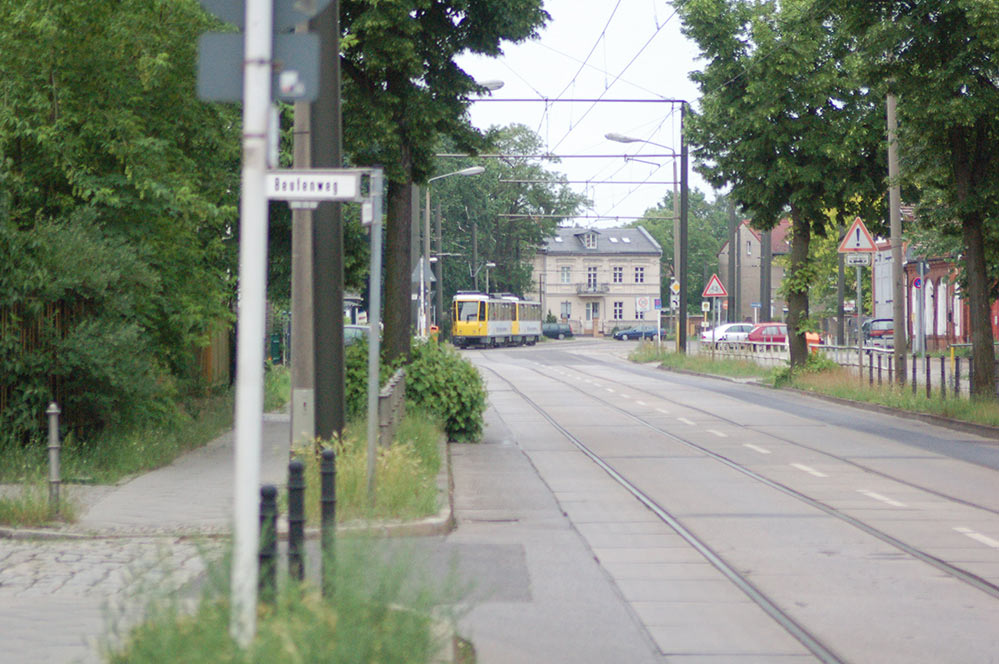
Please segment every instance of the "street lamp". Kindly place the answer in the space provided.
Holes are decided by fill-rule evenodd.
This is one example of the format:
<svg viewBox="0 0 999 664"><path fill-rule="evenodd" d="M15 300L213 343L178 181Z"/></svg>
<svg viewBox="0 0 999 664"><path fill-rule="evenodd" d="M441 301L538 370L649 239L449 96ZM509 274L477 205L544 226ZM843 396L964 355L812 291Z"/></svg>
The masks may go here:
<svg viewBox="0 0 999 664"><path fill-rule="evenodd" d="M484 167L474 166L449 173L429 178L426 185L423 248L420 267L420 313L418 333L420 337L427 337L429 330L429 295L428 290L429 282L426 278L426 272L430 264L430 183L437 180L456 175L465 176L474 176L484 172ZM438 288L442 287L438 283Z"/></svg>
<svg viewBox="0 0 999 664"><path fill-rule="evenodd" d="M680 305L678 309L677 350L682 353L686 353L686 294L687 258L688 202L687 146L684 136L684 123L686 112L686 101L677 100L680 105L681 116L680 125L680 145L679 210L677 210L677 196L674 188L674 272L680 286L679 299ZM644 143L672 150L670 147L651 141L628 136L614 132L604 134L608 140L623 143ZM674 152L674 187L676 187L676 165Z"/></svg>
<svg viewBox="0 0 999 664"><path fill-rule="evenodd" d="M489 292L489 269L497 266L494 262L487 262L483 265L486 269L485 276L485 291L487 295Z"/></svg>

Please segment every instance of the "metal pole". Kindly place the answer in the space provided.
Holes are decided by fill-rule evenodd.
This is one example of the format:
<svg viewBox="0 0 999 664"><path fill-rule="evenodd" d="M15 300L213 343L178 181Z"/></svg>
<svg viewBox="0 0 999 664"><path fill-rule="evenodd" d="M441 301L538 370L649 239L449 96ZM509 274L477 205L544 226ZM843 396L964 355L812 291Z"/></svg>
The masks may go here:
<svg viewBox="0 0 999 664"><path fill-rule="evenodd" d="M371 262L369 288L370 309L369 316L368 396L367 421L367 488L369 499L373 502L375 491L375 465L378 434L378 405L381 306L382 246L382 209L383 175L381 170L376 170L371 174L370 195L372 204L371 245Z"/></svg>
<svg viewBox="0 0 999 664"><path fill-rule="evenodd" d="M686 354L687 346L687 272L688 198L688 147L684 132L686 112L686 102L680 101L681 113L680 129L681 151L680 177L681 187L680 195L679 262L679 275L680 291L679 296L680 304L679 308L678 351Z"/></svg>
<svg viewBox="0 0 999 664"><path fill-rule="evenodd" d="M858 365L862 381L863 379L863 336L861 332L862 293L862 268L857 265L855 269L856 281L856 302L855 306L857 339L858 351Z"/></svg>
<svg viewBox="0 0 999 664"><path fill-rule="evenodd" d="M420 317L418 327L418 335L424 338L428 336L428 302L426 270L429 266L430 246L430 185L429 180L425 186L425 212L424 216L422 249L423 253L420 263Z"/></svg>
<svg viewBox="0 0 999 664"><path fill-rule="evenodd" d="M438 328L438 333L442 339L443 336L445 313L443 302L443 273L442 224L441 203L439 199L435 217L435 232L437 260L433 265L436 282L436 324Z"/></svg>
<svg viewBox="0 0 999 664"><path fill-rule="evenodd" d="M60 468L60 456L61 446L59 434L59 417L61 410L55 402L51 402L46 412L48 419L49 486L49 512L51 518L58 518L60 514L60 489L61 485Z"/></svg>
<svg viewBox="0 0 999 664"><path fill-rule="evenodd" d="M267 266L267 216L266 177L272 66L273 10L271 0L246 0L243 124L243 151L241 200L236 394L235 399L235 458L232 587L230 633L240 647L246 648L253 640L256 628L259 516L257 497L260 473L263 397L266 284Z"/></svg>
<svg viewBox="0 0 999 664"><path fill-rule="evenodd" d="M277 506L276 502L277 490L274 485L266 485L260 488L260 547L258 555L259 566L258 591L262 600L267 601L273 600L276 594L277 537L276 536Z"/></svg>

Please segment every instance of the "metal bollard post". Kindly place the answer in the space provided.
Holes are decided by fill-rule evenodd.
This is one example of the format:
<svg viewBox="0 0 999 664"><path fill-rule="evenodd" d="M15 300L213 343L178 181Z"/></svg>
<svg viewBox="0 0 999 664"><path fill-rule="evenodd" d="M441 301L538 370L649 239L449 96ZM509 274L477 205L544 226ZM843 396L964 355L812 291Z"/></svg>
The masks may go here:
<svg viewBox="0 0 999 664"><path fill-rule="evenodd" d="M50 472L49 477L49 509L50 517L54 519L60 516L60 489L61 485L60 468L60 459L61 445L59 435L59 417L61 410L55 402L51 402L46 412L48 419L48 447Z"/></svg>
<svg viewBox="0 0 999 664"><path fill-rule="evenodd" d="M869 386L873 387L874 381L874 359L873 354L869 354Z"/></svg>
<svg viewBox="0 0 999 664"><path fill-rule="evenodd" d="M931 398L931 361L929 356L925 354L924 359L925 374L926 384L926 397L927 399Z"/></svg>
<svg viewBox="0 0 999 664"><path fill-rule="evenodd" d="M272 601L276 594L276 569L277 547L276 529L277 515L277 488L272 485L266 485L260 488L261 499L260 504L260 547L258 555L259 568L258 577L258 591L262 601Z"/></svg>
<svg viewBox="0 0 999 664"><path fill-rule="evenodd" d="M940 377L941 381L940 392L941 399L945 399L947 390L946 385L947 384L946 377L946 369L945 358L941 356L940 361Z"/></svg>
<svg viewBox="0 0 999 664"><path fill-rule="evenodd" d="M960 397L960 387L961 365L961 358L956 356L955 361L954 386L955 397Z"/></svg>
<svg viewBox="0 0 999 664"><path fill-rule="evenodd" d="M324 594L329 594L332 590L332 583L334 576L333 567L336 504L335 485L335 452L331 449L326 449L322 451L320 467L321 485L321 495L320 500L321 506L322 590Z"/></svg>
<svg viewBox="0 0 999 664"><path fill-rule="evenodd" d="M912 390L912 394L916 396L917 388L917 372L916 361L917 357L915 353L913 353L912 358L912 379L911 384Z"/></svg>
<svg viewBox="0 0 999 664"><path fill-rule="evenodd" d="M304 467L301 461L295 460L289 464L288 499L288 523L289 527L288 536L288 552L289 574L291 578L300 581L304 579L304 566L303 562L304 544L304 524L305 520L304 507L304 494L305 490Z"/></svg>
<svg viewBox="0 0 999 664"><path fill-rule="evenodd" d="M882 385L882 357L879 353L877 361L877 382L879 389Z"/></svg>

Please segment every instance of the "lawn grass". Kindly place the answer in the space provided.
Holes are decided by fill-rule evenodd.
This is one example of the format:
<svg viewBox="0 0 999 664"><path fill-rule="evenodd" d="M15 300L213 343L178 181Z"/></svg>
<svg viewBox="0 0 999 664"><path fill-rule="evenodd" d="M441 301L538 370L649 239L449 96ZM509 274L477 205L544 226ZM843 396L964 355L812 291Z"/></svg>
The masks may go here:
<svg viewBox="0 0 999 664"><path fill-rule="evenodd" d="M655 343L643 342L628 356L631 361L642 363L656 362L667 368L737 378L767 378L773 375L775 369L761 366L753 361L718 356L713 358L709 355L694 355L678 353L664 347L660 349Z"/></svg>

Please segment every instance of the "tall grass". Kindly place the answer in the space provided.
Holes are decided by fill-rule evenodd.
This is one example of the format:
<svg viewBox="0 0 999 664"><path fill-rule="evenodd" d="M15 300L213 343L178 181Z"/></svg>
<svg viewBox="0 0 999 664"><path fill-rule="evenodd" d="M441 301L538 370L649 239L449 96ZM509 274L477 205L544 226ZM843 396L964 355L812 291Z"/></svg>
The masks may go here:
<svg viewBox="0 0 999 664"><path fill-rule="evenodd" d="M796 374L792 377L789 384L797 388L855 401L873 403L900 410L932 414L959 420L999 427L999 402L989 399L954 398L952 392L948 398L942 398L939 391L934 390L928 399L925 394L925 388L920 388L914 395L910 385L899 386L890 382L880 386L870 386L867 380L861 381L856 375L840 367L819 372Z"/></svg>
<svg viewBox="0 0 999 664"><path fill-rule="evenodd" d="M264 383L264 412L275 412L283 410L286 406L290 399L291 383L291 372L287 366L268 363Z"/></svg>
<svg viewBox="0 0 999 664"><path fill-rule="evenodd" d="M377 449L375 472L375 500L373 504L369 500L367 486L367 447L365 423L361 421L351 422L343 438L332 444L336 457L337 521L348 521L360 519L412 519L433 515L438 510L436 477L442 462L438 443L443 435L442 427L422 412L408 412L396 432L395 441L390 447ZM294 453L305 464L307 524L317 525L319 521L319 468L318 455L312 446L296 449ZM330 447L329 443L321 443L319 448Z"/></svg>
<svg viewBox="0 0 999 664"><path fill-rule="evenodd" d="M660 349L655 343L643 342L628 356L631 361L644 363L657 362L663 367L700 373L740 378L763 378L771 376L774 369L761 366L753 361L721 357L714 357L707 355L693 355L675 352L664 347Z"/></svg>
<svg viewBox="0 0 999 664"><path fill-rule="evenodd" d="M49 506L48 488L40 483L34 483L18 488L13 492L0 496L0 524L31 528L45 525L51 523L51 516ZM59 519L70 523L76 520L76 505L65 497L65 493L61 492L59 502Z"/></svg>
<svg viewBox="0 0 999 664"><path fill-rule="evenodd" d="M229 636L230 608L226 564L215 567L191 611L174 597L152 597L143 613L145 621L105 644L107 660L113 664L150 664L168 661L190 664L245 663L364 663L368 662L418 664L434 661L445 639L439 627L440 606L457 603L456 585L451 578L434 582L410 550L389 548L385 541L367 537L337 537L335 555L326 562L332 574L331 592L325 598L308 579L304 585L289 583L285 576L282 590L272 602L261 603L258 610L256 637L244 651Z"/></svg>

